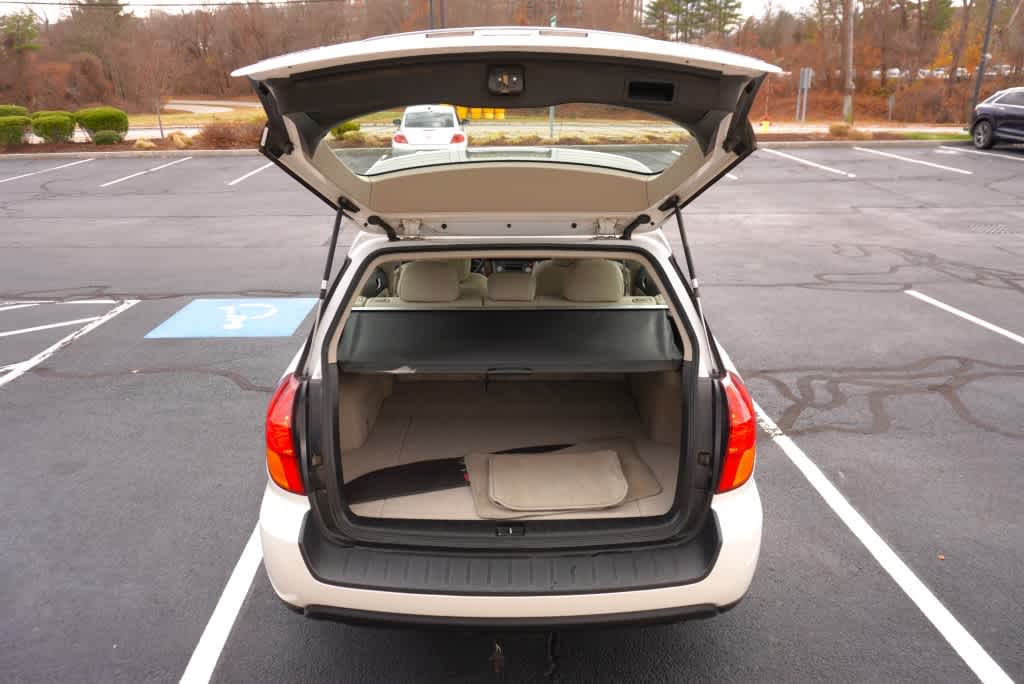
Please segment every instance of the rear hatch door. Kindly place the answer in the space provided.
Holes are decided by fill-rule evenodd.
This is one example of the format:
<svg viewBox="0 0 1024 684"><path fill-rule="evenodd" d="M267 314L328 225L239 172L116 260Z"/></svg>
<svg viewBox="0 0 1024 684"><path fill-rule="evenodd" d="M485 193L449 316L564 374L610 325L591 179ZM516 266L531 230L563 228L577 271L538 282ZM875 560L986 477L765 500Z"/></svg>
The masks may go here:
<svg viewBox="0 0 1024 684"><path fill-rule="evenodd" d="M402 236L445 235L517 236L528 235L626 235L656 227L679 205L685 205L756 148L748 113L765 75L779 70L759 60L707 48L628 35L575 29L489 28L410 33L342 44L273 58L233 72L251 80L269 119L260 150L336 210L340 208L365 227ZM407 106L449 103L470 112L469 148L422 152L401 160L390 154L391 118L369 114L401 112ZM331 127L356 118L364 129L340 148L328 138ZM545 116L552 105L559 108L558 122Z"/></svg>

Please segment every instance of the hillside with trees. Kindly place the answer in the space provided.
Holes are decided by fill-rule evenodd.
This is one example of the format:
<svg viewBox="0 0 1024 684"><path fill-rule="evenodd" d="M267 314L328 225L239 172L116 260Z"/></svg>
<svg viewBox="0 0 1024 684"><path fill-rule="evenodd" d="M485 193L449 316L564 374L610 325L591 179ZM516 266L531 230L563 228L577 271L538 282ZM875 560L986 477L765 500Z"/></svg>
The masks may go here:
<svg viewBox="0 0 1024 684"><path fill-rule="evenodd" d="M153 10L138 16L115 0L77 0L52 24L28 9L0 17L0 102L18 103L32 109L75 109L99 103L117 105L132 111L153 111L159 99L173 95L220 97L250 95L248 83L228 76L232 69L272 55L377 35L441 26L502 25L547 25L554 16L559 26L588 27L629 32L729 49L763 58L794 74L803 66L815 70L810 117L836 119L843 75L840 52L842 29L848 18L854 22L854 63L859 117L886 118L889 95L895 95L895 118L910 121L954 121L964 119L972 75L979 61L989 2L997 2L986 91L1024 80L1024 0L862 0L850 18L844 16L842 0L813 0L798 14L773 9L769 0L763 16L742 18L739 0L483 0L316 0L273 4L241 3L184 7L174 13ZM795 75L772 78L752 115L791 119Z"/></svg>

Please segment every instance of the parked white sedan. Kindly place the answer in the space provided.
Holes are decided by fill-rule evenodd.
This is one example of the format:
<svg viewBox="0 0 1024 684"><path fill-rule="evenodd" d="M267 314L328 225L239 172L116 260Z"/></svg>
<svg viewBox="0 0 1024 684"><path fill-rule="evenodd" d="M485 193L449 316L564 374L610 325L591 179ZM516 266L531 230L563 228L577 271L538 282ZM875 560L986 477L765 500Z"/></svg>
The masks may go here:
<svg viewBox="0 0 1024 684"><path fill-rule="evenodd" d="M399 128L392 138L392 150L394 154L403 154L421 151L429 151L443 149L465 150L467 146L467 137L453 107L446 105L420 105L406 108L402 118L394 121Z"/></svg>

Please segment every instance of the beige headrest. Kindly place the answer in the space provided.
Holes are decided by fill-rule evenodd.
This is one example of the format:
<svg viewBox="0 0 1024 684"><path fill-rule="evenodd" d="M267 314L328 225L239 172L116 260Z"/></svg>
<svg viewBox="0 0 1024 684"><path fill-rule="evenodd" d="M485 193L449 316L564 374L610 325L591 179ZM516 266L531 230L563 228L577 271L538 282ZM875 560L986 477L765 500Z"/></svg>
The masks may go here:
<svg viewBox="0 0 1024 684"><path fill-rule="evenodd" d="M451 261L419 261L405 264L402 268L398 286L398 297L404 301L411 302L450 302L458 300L460 295L458 271Z"/></svg>
<svg viewBox="0 0 1024 684"><path fill-rule="evenodd" d="M617 302L622 298L625 286L621 267L613 261L602 259L588 259L575 262L568 270L564 286L563 297L571 301L582 302Z"/></svg>
<svg viewBox="0 0 1024 684"><path fill-rule="evenodd" d="M511 271L494 273L488 278L487 289L487 297L494 301L522 301L527 302L535 300L536 282L531 273Z"/></svg>
<svg viewBox="0 0 1024 684"><path fill-rule="evenodd" d="M460 283L469 277L471 271L471 260L467 258L468 259L455 259L449 261L456 269Z"/></svg>

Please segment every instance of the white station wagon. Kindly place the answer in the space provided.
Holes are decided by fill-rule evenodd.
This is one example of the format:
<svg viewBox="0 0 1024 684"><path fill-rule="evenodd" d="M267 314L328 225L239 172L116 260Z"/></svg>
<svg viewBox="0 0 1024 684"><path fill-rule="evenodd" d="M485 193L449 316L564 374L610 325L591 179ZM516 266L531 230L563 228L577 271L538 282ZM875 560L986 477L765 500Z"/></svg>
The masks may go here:
<svg viewBox="0 0 1024 684"><path fill-rule="evenodd" d="M660 622L715 615L736 605L748 590L759 557L763 512L753 477L756 431L753 404L735 368L710 332L701 305L681 213L685 206L757 148L747 114L764 77L778 69L755 59L701 47L596 31L516 27L444 30L382 37L276 57L234 72L250 79L269 117L260 151L330 206L336 217L316 319L304 351L282 379L267 412L268 479L259 519L266 570L279 598L309 617L422 626L549 629L579 625ZM436 101L506 111L500 145L400 156L331 149L326 133L340 121ZM333 273L331 264L340 229L357 231L343 264ZM548 106L557 106L559 140L546 139ZM675 231L682 240L681 261L674 255L665 233Z"/></svg>

